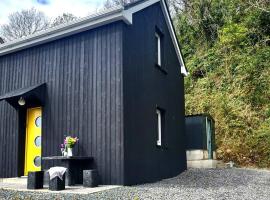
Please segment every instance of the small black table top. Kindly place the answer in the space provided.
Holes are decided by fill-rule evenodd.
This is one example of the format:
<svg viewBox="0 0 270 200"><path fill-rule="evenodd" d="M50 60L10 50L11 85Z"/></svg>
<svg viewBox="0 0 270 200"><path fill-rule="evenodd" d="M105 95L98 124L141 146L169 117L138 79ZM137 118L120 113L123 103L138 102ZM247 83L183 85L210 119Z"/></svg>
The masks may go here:
<svg viewBox="0 0 270 200"><path fill-rule="evenodd" d="M52 156L48 157L42 157L42 160L92 160L93 158L94 157L84 156L67 156L69 157L63 156Z"/></svg>

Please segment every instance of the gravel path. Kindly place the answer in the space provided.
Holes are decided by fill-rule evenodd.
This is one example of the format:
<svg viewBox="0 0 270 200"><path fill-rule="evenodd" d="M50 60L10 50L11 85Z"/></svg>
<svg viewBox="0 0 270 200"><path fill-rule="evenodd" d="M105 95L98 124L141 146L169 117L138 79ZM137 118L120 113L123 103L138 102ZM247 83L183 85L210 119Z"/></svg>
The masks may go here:
<svg viewBox="0 0 270 200"><path fill-rule="evenodd" d="M9 191L0 192L0 197L7 199L12 196L16 199L20 199L23 197L26 199L91 199L114 199L137 200L141 199L148 200L175 200L213 200L211 199L220 200L270 200L270 171L260 170L234 169L193 169L187 171L176 177L171 179L167 179L156 183L141 185L130 187L123 187L116 189L106 191L85 196L84 195L78 196L71 196L67 194L63 196L55 195L37 195L28 193L28 195L21 194L17 192L15 196Z"/></svg>
<svg viewBox="0 0 270 200"><path fill-rule="evenodd" d="M207 200L239 200L270 200L270 171L258 170L234 169L215 169L211 170L201 169L191 169L174 178L161 181L157 183L141 185L133 187L126 187L100 194L101 197L113 197L110 199L130 199L161 200L175 200L173 199L182 200Z"/></svg>

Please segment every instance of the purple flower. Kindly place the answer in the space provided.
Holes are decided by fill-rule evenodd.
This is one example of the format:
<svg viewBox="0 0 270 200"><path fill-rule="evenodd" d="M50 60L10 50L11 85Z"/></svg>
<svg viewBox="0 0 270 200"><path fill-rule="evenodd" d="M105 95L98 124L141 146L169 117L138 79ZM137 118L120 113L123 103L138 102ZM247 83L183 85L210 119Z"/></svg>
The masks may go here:
<svg viewBox="0 0 270 200"><path fill-rule="evenodd" d="M64 144L59 145L62 147L60 148L64 148Z"/></svg>

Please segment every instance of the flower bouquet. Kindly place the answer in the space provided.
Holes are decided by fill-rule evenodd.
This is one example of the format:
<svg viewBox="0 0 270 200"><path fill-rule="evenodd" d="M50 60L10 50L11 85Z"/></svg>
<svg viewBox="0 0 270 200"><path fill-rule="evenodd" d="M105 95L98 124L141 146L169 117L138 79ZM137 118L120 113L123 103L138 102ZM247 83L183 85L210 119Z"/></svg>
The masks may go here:
<svg viewBox="0 0 270 200"><path fill-rule="evenodd" d="M73 156L72 150L75 145L75 144L80 140L76 137L67 136L64 140L64 144L61 144L61 151L63 156Z"/></svg>

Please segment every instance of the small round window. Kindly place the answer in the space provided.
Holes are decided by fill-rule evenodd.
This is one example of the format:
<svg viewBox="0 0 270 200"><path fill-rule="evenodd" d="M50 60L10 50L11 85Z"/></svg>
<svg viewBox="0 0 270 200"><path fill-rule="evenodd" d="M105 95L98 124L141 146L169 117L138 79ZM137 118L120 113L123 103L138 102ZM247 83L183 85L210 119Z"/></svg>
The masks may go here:
<svg viewBox="0 0 270 200"><path fill-rule="evenodd" d="M35 125L38 127L41 127L42 120L40 115L39 117L37 117L35 121Z"/></svg>
<svg viewBox="0 0 270 200"><path fill-rule="evenodd" d="M34 141L36 147L40 147L41 145L41 136L37 136Z"/></svg>
<svg viewBox="0 0 270 200"><path fill-rule="evenodd" d="M41 158L42 157L38 156L34 158L34 164L36 167L40 167L41 165Z"/></svg>

